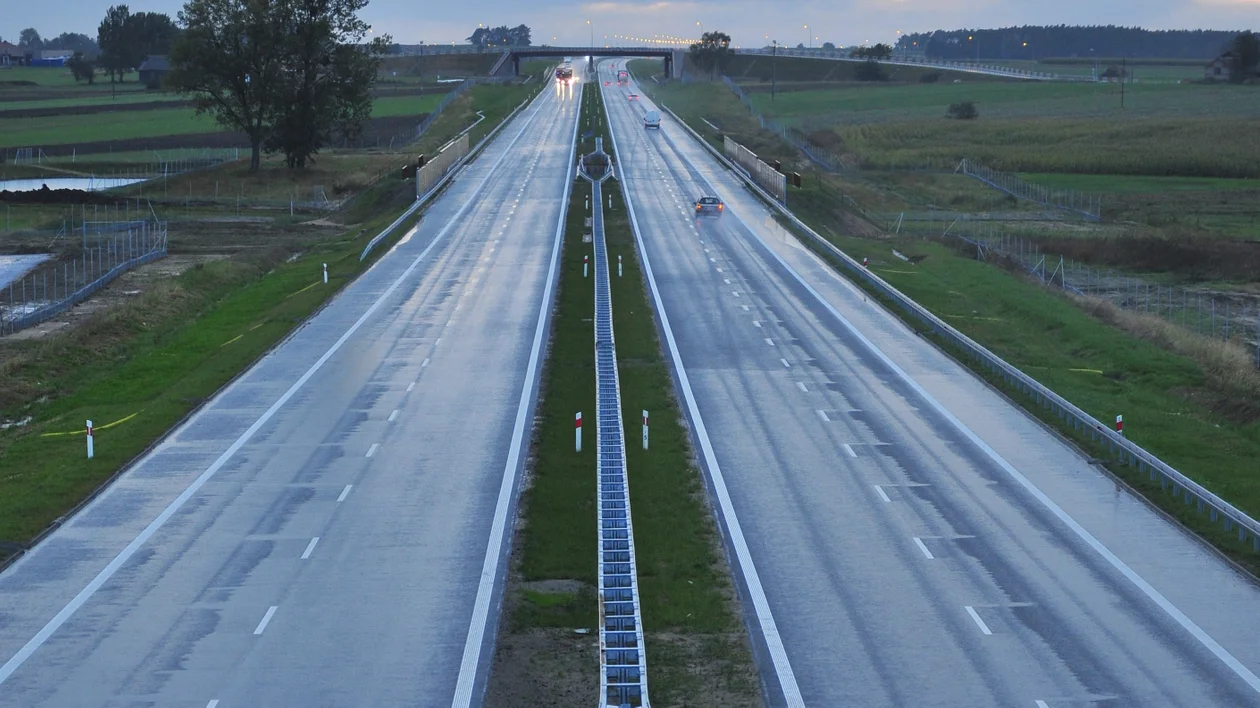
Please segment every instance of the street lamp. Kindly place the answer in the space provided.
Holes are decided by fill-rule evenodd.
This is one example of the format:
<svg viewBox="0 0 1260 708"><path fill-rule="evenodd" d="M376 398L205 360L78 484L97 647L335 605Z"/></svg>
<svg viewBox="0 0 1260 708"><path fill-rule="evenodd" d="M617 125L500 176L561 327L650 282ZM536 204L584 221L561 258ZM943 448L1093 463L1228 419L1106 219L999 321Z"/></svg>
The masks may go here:
<svg viewBox="0 0 1260 708"><path fill-rule="evenodd" d="M698 21L697 20L696 24L700 29L700 42L703 43L703 35L704 35L702 22Z"/></svg>
<svg viewBox="0 0 1260 708"><path fill-rule="evenodd" d="M773 40L772 59L772 102L774 102L776 97L777 75L777 50L778 44L777 40Z"/></svg>
<svg viewBox="0 0 1260 708"><path fill-rule="evenodd" d="M809 26L806 24L804 28L807 34L807 40L809 43L811 50L812 48L812 36L809 31Z"/></svg>

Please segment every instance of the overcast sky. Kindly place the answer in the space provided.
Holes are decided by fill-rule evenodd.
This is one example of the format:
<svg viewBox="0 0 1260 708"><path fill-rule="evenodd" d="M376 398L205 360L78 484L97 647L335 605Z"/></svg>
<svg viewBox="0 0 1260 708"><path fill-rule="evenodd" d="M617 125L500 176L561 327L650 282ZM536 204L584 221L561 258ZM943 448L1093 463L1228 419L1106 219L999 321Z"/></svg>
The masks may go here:
<svg viewBox="0 0 1260 708"><path fill-rule="evenodd" d="M514 26L523 23L532 27L534 43L588 44L592 28L598 44L616 42L617 36L650 37L655 34L692 37L699 31L698 22L707 30L721 29L731 35L737 45L763 45L767 36L789 46L815 39L843 44L896 40L896 31L968 28L988 28L1026 24L1102 24L1133 25L1156 29L1243 29L1260 27L1260 0L926 0L691 0L680 2L645 0L612 0L605 2L566 2L559 0L465 0L461 2L425 2L421 0L372 0L363 13L378 33L388 32L401 43L461 43L479 23ZM110 2L91 0L0 0L0 37L15 43L21 28L33 26L45 37L71 31L93 35ZM184 0L132 0L130 10L167 12L175 18Z"/></svg>

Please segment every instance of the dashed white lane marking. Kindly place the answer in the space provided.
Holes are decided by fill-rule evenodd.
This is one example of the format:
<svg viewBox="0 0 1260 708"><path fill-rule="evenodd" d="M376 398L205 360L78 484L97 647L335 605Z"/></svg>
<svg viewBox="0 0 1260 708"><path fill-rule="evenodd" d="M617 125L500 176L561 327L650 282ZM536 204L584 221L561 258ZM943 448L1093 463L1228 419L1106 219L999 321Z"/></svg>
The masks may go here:
<svg viewBox="0 0 1260 708"><path fill-rule="evenodd" d="M443 338L439 337L435 340L434 345L434 347L438 346Z"/></svg>
<svg viewBox="0 0 1260 708"><path fill-rule="evenodd" d="M424 359L421 365L421 368L426 368L429 364L431 359L427 358L425 359Z"/></svg>
<svg viewBox="0 0 1260 708"><path fill-rule="evenodd" d="M824 410L818 409L820 410L816 410L817 415L824 421L829 422L831 420L827 414Z"/></svg>
<svg viewBox="0 0 1260 708"><path fill-rule="evenodd" d="M337 499L337 503L343 502L347 497L351 490L353 486L352 484L347 484L344 488Z"/></svg>
<svg viewBox="0 0 1260 708"><path fill-rule="evenodd" d="M878 494L884 502L889 503L892 501L880 485L873 485Z"/></svg>
<svg viewBox="0 0 1260 708"><path fill-rule="evenodd" d="M740 293L737 291L732 291L732 295L737 298L740 297Z"/></svg>
<svg viewBox="0 0 1260 708"><path fill-rule="evenodd" d="M416 384L414 381L410 383L409 384L406 390L408 392L412 392L414 389Z"/></svg>
<svg viewBox="0 0 1260 708"><path fill-rule="evenodd" d="M797 382L797 387L803 392L808 392L808 388L807 388L806 384L805 384L801 382Z"/></svg>
<svg viewBox="0 0 1260 708"><path fill-rule="evenodd" d="M850 457L856 458L857 457L856 453L853 449L849 444L842 444L842 446Z"/></svg>
<svg viewBox="0 0 1260 708"><path fill-rule="evenodd" d="M791 368L790 364L785 358L781 358L780 360L784 367L787 368Z"/></svg>
<svg viewBox="0 0 1260 708"><path fill-rule="evenodd" d="M271 606L267 611L253 633L255 635L261 635L264 631L274 615L278 608L278 606Z"/></svg>
<svg viewBox="0 0 1260 708"><path fill-rule="evenodd" d="M394 422L398 416L400 411L397 409L393 410L388 418L388 422Z"/></svg>
<svg viewBox="0 0 1260 708"><path fill-rule="evenodd" d="M719 267L715 269L718 271L716 272L722 273L725 271L720 267Z"/></svg>
<svg viewBox="0 0 1260 708"><path fill-rule="evenodd" d="M754 320L752 323L754 327L761 328L762 328L762 323L761 325L760 321Z"/></svg>
<svg viewBox="0 0 1260 708"><path fill-rule="evenodd" d="M206 707L207 708L217 708L219 701L218 699L210 700Z"/></svg>
<svg viewBox="0 0 1260 708"><path fill-rule="evenodd" d="M920 538L914 536L913 540L927 559L933 559L935 558Z"/></svg>
<svg viewBox="0 0 1260 708"><path fill-rule="evenodd" d="M775 346L775 344L772 338L765 338L767 345L771 346Z"/></svg>
<svg viewBox="0 0 1260 708"><path fill-rule="evenodd" d="M374 456L379 447L379 443L373 443L370 447L365 456L365 457L370 458Z"/></svg>
<svg viewBox="0 0 1260 708"><path fill-rule="evenodd" d="M991 631L984 622L972 606L965 606L965 609L978 626L984 635L992 635Z"/></svg>
<svg viewBox="0 0 1260 708"><path fill-rule="evenodd" d="M724 279L724 284L728 284L727 285L731 284L731 283L730 279Z"/></svg>
<svg viewBox="0 0 1260 708"><path fill-rule="evenodd" d="M1035 705L1039 708L1049 708L1047 702L1043 700L1036 700Z"/></svg>
<svg viewBox="0 0 1260 708"><path fill-rule="evenodd" d="M750 311L750 307L747 305L741 305L742 309L746 312Z"/></svg>
<svg viewBox="0 0 1260 708"><path fill-rule="evenodd" d="M313 537L306 547L304 551L301 555L301 559L304 560L309 559L320 538L318 537Z"/></svg>

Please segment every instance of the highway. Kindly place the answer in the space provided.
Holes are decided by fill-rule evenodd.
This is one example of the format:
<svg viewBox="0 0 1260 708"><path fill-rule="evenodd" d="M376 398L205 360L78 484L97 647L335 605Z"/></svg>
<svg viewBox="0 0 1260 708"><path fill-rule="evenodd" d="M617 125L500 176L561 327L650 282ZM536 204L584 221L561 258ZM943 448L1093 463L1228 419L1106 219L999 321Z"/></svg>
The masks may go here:
<svg viewBox="0 0 1260 708"><path fill-rule="evenodd" d="M203 407L82 511L0 575L0 706L456 706L479 705L484 694L523 459L527 449L555 282L561 221L569 190L579 91L551 86L519 114L428 210L422 223L282 344Z"/></svg>
<svg viewBox="0 0 1260 708"><path fill-rule="evenodd" d="M607 62L600 67L619 168L633 211L656 308L732 563L767 700L773 706L1260 706L1260 589L1194 539L1109 480L1073 449L843 280L776 223L767 208L666 114L661 131L644 129L641 114L653 104L636 85L618 87ZM713 191L727 202L722 217L695 217L694 199Z"/></svg>

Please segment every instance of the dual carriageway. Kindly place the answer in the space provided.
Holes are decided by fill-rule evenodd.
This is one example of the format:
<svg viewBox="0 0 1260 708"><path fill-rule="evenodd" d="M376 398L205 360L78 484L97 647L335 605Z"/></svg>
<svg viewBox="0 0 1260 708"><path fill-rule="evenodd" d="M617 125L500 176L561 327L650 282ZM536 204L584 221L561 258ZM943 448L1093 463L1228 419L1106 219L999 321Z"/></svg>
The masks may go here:
<svg viewBox="0 0 1260 708"><path fill-rule="evenodd" d="M731 565L768 704L776 706L1260 706L1260 590L1197 541L1103 476L1084 457L914 333L803 247L732 174L675 123L643 131L647 97L631 102L606 61L587 90L604 91L620 182L630 208L648 285ZM489 674L511 535L546 343L575 156L580 84L541 92L428 209L424 220L337 298L120 477L114 485L0 575L0 706L480 706ZM728 208L721 218L695 218L694 199L705 192L722 196Z"/></svg>

